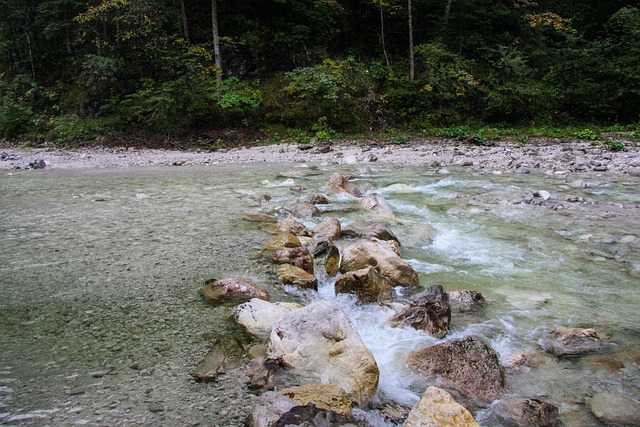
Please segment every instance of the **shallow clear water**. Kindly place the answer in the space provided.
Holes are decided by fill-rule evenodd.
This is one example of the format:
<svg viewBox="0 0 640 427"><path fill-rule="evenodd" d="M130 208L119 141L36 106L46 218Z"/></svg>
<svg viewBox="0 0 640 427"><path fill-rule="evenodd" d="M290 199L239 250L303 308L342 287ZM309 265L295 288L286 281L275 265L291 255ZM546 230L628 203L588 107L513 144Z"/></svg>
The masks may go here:
<svg viewBox="0 0 640 427"><path fill-rule="evenodd" d="M259 165L120 170L32 171L5 173L1 176L0 320L2 364L14 366L16 382L25 381L26 363L41 367L56 362L55 377L89 370L96 366L125 366L139 360L156 359L175 365L174 370L189 371L204 347L194 336L238 334L244 346L252 343L228 319L231 308L213 309L202 304L197 293L203 282L210 277L244 276L268 286L273 300L298 298L277 286L272 268L252 256L268 235L259 225L241 219L247 213L282 212L281 206L320 192L333 171L354 172L346 168L267 164ZM440 175L426 168L373 165L371 173L359 175L356 184L372 183L393 208L397 220L389 223L402 242L414 238L411 223L432 225L436 231L434 240L403 247L403 255L420 274L421 286L442 285L447 291L470 289L480 291L488 301L481 313L453 313L453 331L444 340L475 334L491 344L505 362L518 353L538 354L541 331L552 325L594 327L607 344L599 355L559 360L549 357L507 373L508 394L539 398L557 405L567 425L599 425L585 404L595 391L616 391L640 399L640 217L638 181L623 177L516 175L479 174L463 169L452 169L450 175ZM439 341L418 332L386 326L391 310L374 305L360 306L346 296L337 299L350 316L381 367L380 398L411 406L423 391L397 362L410 351ZM377 220L376 215L357 209L358 200L349 196L328 194L332 202L321 218L303 221L310 227L331 214L344 224L357 220ZM48 403L45 389L39 401L18 392L1 412ZM324 280L318 294L303 295L304 302L333 297L332 281ZM540 189L552 194L546 207L522 202ZM150 425L158 421L154 412L143 420ZM50 349L49 354L33 355L43 345ZM580 197L583 202L566 202L567 196ZM184 417L197 419L197 415L185 412ZM295 188L284 182L293 177Z"/></svg>

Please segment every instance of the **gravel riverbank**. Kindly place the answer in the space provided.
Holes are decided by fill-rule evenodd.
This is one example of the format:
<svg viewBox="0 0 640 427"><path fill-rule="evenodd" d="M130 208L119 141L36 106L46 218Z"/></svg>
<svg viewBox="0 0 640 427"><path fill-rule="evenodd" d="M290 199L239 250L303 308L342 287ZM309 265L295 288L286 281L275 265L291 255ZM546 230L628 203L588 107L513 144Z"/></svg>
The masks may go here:
<svg viewBox="0 0 640 427"><path fill-rule="evenodd" d="M457 141L420 139L403 144L388 144L344 141L332 144L282 144L207 151L173 151L127 147L115 148L85 148L74 150L51 148L18 149L8 148L2 151L1 170L43 166L60 169L83 168L119 168L149 166L175 166L240 163L284 162L301 163L352 164L375 162L408 165L426 165L433 167L463 166L491 171L509 171L523 173L538 171L557 174L573 172L592 172L640 175L640 143L631 141L624 141L626 151L612 152L606 146L583 141L563 141L548 139L535 139L527 143L504 141L498 142L491 146L478 146Z"/></svg>

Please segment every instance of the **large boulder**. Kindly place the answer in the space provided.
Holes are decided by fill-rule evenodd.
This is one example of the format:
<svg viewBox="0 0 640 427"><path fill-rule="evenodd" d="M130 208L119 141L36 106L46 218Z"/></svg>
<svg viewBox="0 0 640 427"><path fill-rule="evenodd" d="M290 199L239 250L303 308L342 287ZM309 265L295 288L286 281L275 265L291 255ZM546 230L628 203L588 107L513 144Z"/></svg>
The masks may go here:
<svg viewBox="0 0 640 427"><path fill-rule="evenodd" d="M504 371L500 365L497 353L491 348L480 340L474 337L467 337L463 339L454 340L411 352L406 361L407 367L428 379L438 381L446 389L455 391L472 403L481 407L485 406L493 401L505 392Z"/></svg>
<svg viewBox="0 0 640 427"><path fill-rule="evenodd" d="M340 267L341 272L345 272L357 270L370 266L377 266L380 273L390 279L394 286L417 286L419 282L418 274L409 264L400 258L396 251L398 249L391 244L377 239L371 239L367 240L363 240L347 248L344 252Z"/></svg>
<svg viewBox="0 0 640 427"><path fill-rule="evenodd" d="M282 284L293 285L300 287L300 288L318 290L318 279L313 275L300 268L290 264L284 264L279 266L278 265L276 272Z"/></svg>
<svg viewBox="0 0 640 427"><path fill-rule="evenodd" d="M448 294L444 292L443 287L438 285L430 287L413 297L408 306L396 314L391 319L391 324L395 326L403 326L408 325L418 330L422 330L437 338L443 338L449 331L451 320L451 309Z"/></svg>
<svg viewBox="0 0 640 427"><path fill-rule="evenodd" d="M515 398L510 398L506 399L501 399L496 405L492 406L489 412L483 419L491 425L497 424L509 427L561 427L563 424L559 416L558 408L554 405L537 399Z"/></svg>
<svg viewBox="0 0 640 427"><path fill-rule="evenodd" d="M375 267L370 266L362 269L348 272L339 277L336 281L334 287L336 293L346 293L355 294L360 302L365 304L391 300L393 289L391 281L386 277L380 274Z"/></svg>
<svg viewBox="0 0 640 427"><path fill-rule="evenodd" d="M376 391L379 378L379 370L373 355L363 342L354 326L342 309L333 301L326 300L313 303L304 308L290 312L272 328L266 360L275 365L285 367L288 373L295 375L308 383L317 382L324 384L334 384L345 390L356 403L362 407L366 406Z"/></svg>
<svg viewBox="0 0 640 427"><path fill-rule="evenodd" d="M640 426L640 402L630 397L620 393L603 392L594 394L591 400L590 405L591 412L601 421L607 425L616 426Z"/></svg>
<svg viewBox="0 0 640 427"><path fill-rule="evenodd" d="M234 312L234 317L237 323L243 326L252 335L262 338L268 338L271 332L272 327L288 313L293 310L303 308L300 304L294 303L280 302L272 303L259 299L251 299L250 301L237 306Z"/></svg>
<svg viewBox="0 0 640 427"><path fill-rule="evenodd" d="M393 232L384 224L379 222L361 221L357 221L348 225L342 229L342 236L353 238L376 238L384 241L393 240L399 243L399 240Z"/></svg>
<svg viewBox="0 0 640 427"><path fill-rule="evenodd" d="M595 330L590 328L586 329L582 328L570 328L559 325L556 325L546 330L543 334L541 342L542 348L549 353L559 357L570 356L574 356L598 351L602 348L602 343Z"/></svg>
<svg viewBox="0 0 640 427"><path fill-rule="evenodd" d="M308 273L313 274L314 272L314 259L308 248L304 246L294 248L286 248L278 249L272 257L272 261L279 263L285 263L293 265L302 269Z"/></svg>
<svg viewBox="0 0 640 427"><path fill-rule="evenodd" d="M225 278L223 279L211 279L206 281L202 290L202 295L205 301L212 305L237 304L251 300L253 298L258 298L268 301L270 298L267 290L254 282L250 280L242 278Z"/></svg>
<svg viewBox="0 0 640 427"><path fill-rule="evenodd" d="M362 193L360 189L354 184L349 181L348 178L338 172L332 174L326 187L334 191L343 191L348 193L356 197L361 197Z"/></svg>
<svg viewBox="0 0 640 427"><path fill-rule="evenodd" d="M340 253L338 248L333 243L326 241L319 241L314 248L314 256L316 264L319 268L323 268L329 277L334 277L339 273L340 257Z"/></svg>
<svg viewBox="0 0 640 427"><path fill-rule="evenodd" d="M384 197L377 193L372 193L361 199L360 203L360 207L366 211L371 212L375 214L390 218L395 218L394 214L392 209Z"/></svg>
<svg viewBox="0 0 640 427"><path fill-rule="evenodd" d="M339 220L334 217L330 217L325 220L319 224L313 229L313 233L316 239L324 241L332 242L340 236L341 232L341 224Z"/></svg>
<svg viewBox="0 0 640 427"><path fill-rule="evenodd" d="M435 387L429 387L423 395L419 403L412 409L402 427L480 427L469 411L461 405L457 403L449 393L442 389Z"/></svg>

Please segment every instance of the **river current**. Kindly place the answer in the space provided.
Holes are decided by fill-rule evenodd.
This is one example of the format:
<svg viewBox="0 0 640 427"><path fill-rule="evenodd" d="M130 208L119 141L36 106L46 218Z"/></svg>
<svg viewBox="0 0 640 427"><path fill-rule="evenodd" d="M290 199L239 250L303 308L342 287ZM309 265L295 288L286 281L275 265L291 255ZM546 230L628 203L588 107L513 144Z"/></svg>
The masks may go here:
<svg viewBox="0 0 640 427"><path fill-rule="evenodd" d="M640 195L637 177L564 174L504 174L453 167L446 174L430 168L371 164L365 169L333 166L264 164L134 169L12 171L0 175L0 351L0 423L32 425L129 425L240 425L250 401L239 371L217 385L195 383L188 375L215 337L236 335L245 348L255 343L230 321L231 307L212 308L202 303L198 291L208 278L247 277L267 287L273 300L307 302L335 297L330 279L321 281L318 293L301 293L278 285L272 267L255 255L269 235L261 225L242 219L249 213L284 214L287 204L323 192L331 201L319 218L299 219L310 228L330 215L343 223L382 219L359 208L357 198L323 190L332 172L354 173L356 185L370 184L387 200L397 219L387 223L403 243L415 237L410 224L428 224L435 229L433 240L402 247L402 255L420 275L421 286L442 285L446 291L471 289L481 292L487 301L480 313L453 312L451 333L441 341L414 330L388 327L389 308L376 305L359 305L350 297L337 298L377 360L381 374L378 400L412 406L424 391L396 361L413 349L469 335L480 337L497 351L504 365L525 353L532 362L506 372L507 395L541 399L557 406L566 425L602 425L589 411L589 398L598 392L617 392L640 400ZM595 328L605 345L599 353L560 360L539 350L542 332L555 325ZM98 404L105 396L115 403L111 406ZM475 414L482 424L483 411Z"/></svg>

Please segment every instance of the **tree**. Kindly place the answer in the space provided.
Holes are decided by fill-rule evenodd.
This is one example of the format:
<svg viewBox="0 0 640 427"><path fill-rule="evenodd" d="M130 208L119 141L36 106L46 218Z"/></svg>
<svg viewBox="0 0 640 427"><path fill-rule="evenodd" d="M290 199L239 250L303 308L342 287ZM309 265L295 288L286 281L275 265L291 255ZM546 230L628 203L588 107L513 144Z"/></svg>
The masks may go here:
<svg viewBox="0 0 640 427"><path fill-rule="evenodd" d="M415 76L415 67L414 44L413 24L412 9L412 0L408 0L408 16L409 38L409 57L410 65L409 80L414 82Z"/></svg>
<svg viewBox="0 0 640 427"><path fill-rule="evenodd" d="M212 34L213 38L214 58L217 76L218 88L218 99L220 99L220 90L222 83L222 63L220 49L219 30L218 23L217 0L211 0Z"/></svg>

